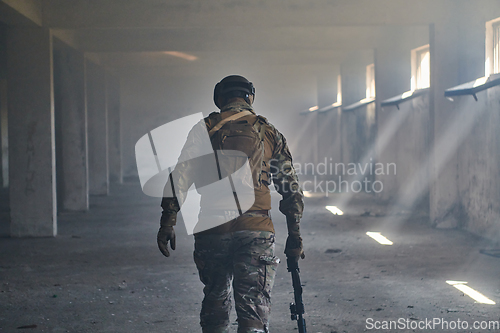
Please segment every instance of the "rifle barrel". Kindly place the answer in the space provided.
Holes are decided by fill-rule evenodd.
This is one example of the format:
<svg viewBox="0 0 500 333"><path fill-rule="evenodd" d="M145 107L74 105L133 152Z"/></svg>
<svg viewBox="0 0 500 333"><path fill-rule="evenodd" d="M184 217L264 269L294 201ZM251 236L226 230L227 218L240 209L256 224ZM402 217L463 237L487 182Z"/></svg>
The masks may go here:
<svg viewBox="0 0 500 333"><path fill-rule="evenodd" d="M302 298L303 289L301 284L299 272L298 262L293 258L287 258L287 267L292 276L292 284L294 291L294 296L295 304L291 304L290 308L292 316L292 320L297 320L298 328L298 333L306 333L306 323L303 317L305 310Z"/></svg>

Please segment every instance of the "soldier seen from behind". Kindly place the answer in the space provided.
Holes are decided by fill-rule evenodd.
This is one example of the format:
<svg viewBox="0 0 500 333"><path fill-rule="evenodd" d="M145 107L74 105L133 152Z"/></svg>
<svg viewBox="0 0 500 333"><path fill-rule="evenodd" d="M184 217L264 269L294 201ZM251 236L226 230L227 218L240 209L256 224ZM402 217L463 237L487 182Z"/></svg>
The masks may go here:
<svg viewBox="0 0 500 333"><path fill-rule="evenodd" d="M285 249L286 256L295 260L305 257L299 227L303 209L303 197L292 162L292 158L284 136L263 117L256 114L252 107L255 95L253 84L242 76L232 75L223 79L214 88L214 102L221 111L212 113L204 120L214 152L237 151L245 153L248 158L252 176L250 181L255 197L252 207L248 211L228 210L218 204L216 196L204 196L201 192L201 209L198 224L205 216L225 218L230 221L205 230L194 233L195 241L194 258L203 287L204 296L200 317L202 333L229 333L229 316L232 304L231 285L233 290L239 333L269 332L270 298L279 259L275 255L275 232L270 213L272 201L269 186L272 182L282 198L278 208L286 217L288 232ZM175 233L176 217L185 198L174 196L162 198L161 206L163 210L157 239L159 249L165 256L169 256L168 244L175 251ZM178 163L169 180L183 190L172 193L185 193L203 172L204 163ZM197 143L195 135L186 141L182 152L188 152Z"/></svg>

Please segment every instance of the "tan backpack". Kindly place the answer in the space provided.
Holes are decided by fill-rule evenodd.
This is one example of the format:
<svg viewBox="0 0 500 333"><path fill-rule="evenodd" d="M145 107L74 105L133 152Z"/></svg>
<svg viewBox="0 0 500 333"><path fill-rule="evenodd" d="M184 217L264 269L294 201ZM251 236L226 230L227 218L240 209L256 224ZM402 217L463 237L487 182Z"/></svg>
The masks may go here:
<svg viewBox="0 0 500 333"><path fill-rule="evenodd" d="M252 175L254 188L259 188L264 180L266 186L269 184L267 172L263 177L263 166L267 165L264 159L264 142L266 126L268 122L264 117L254 115L251 111L244 110L224 119L221 118L220 113L212 113L209 116L215 125L208 129L211 142L216 155L220 179L229 176L242 166L248 158ZM238 154L234 154L235 151L242 152Z"/></svg>

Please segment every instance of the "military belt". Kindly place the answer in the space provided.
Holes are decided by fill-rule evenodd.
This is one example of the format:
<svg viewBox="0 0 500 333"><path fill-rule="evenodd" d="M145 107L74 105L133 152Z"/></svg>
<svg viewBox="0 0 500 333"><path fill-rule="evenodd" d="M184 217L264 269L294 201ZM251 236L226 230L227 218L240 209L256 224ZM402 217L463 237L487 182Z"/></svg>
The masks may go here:
<svg viewBox="0 0 500 333"><path fill-rule="evenodd" d="M245 215L247 213L254 214L258 214L268 216L270 216L270 214L268 210L250 210L246 212L242 215Z"/></svg>
<svg viewBox="0 0 500 333"><path fill-rule="evenodd" d="M237 217L240 216L239 213L238 211L234 211L230 210L231 211L225 210L204 210L203 209L202 214L207 214L215 216L233 216ZM266 217L270 217L270 211L268 210L249 210L244 213L241 216L250 215L248 216L257 215L261 215Z"/></svg>

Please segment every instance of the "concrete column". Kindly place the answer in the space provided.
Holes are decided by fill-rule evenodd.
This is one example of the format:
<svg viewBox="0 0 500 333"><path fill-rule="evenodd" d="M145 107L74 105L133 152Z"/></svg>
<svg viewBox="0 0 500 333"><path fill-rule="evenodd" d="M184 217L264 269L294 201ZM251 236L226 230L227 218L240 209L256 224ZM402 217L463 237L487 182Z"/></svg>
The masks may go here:
<svg viewBox="0 0 500 333"><path fill-rule="evenodd" d="M0 187L7 188L8 186L8 133L7 96L7 75L6 42L7 44L6 35L7 27L0 27Z"/></svg>
<svg viewBox="0 0 500 333"><path fill-rule="evenodd" d="M107 88L108 122L109 166L110 182L121 183L123 182L121 154L121 131L120 108L120 86L119 81L115 76L111 75L107 75Z"/></svg>
<svg viewBox="0 0 500 333"><path fill-rule="evenodd" d="M55 105L56 151L58 206L59 210L80 211L88 210L89 206L88 183L87 143L87 122L85 92L85 62L83 54L55 39L54 44L54 83Z"/></svg>
<svg viewBox="0 0 500 333"><path fill-rule="evenodd" d="M0 144L1 148L0 157L1 173L0 171L1 180L1 184L3 188L7 188L9 185L8 160L8 123L7 90L7 80L3 78L0 82Z"/></svg>
<svg viewBox="0 0 500 333"><path fill-rule="evenodd" d="M108 195L109 191L109 178L108 129L106 87L106 75L104 69L87 59L86 63L87 95L88 133L88 152L89 174L89 193L92 195Z"/></svg>
<svg viewBox="0 0 500 333"><path fill-rule="evenodd" d="M453 144L461 134L454 132L450 127L457 115L454 111L454 104L444 97L444 90L459 84L459 55L460 35L457 23L450 19L430 26L431 85L429 97L430 119L432 125L430 142L433 149L430 166L431 187L430 192L430 215L432 223L439 223L442 218L447 217L451 218L458 202L458 171L457 148Z"/></svg>
<svg viewBox="0 0 500 333"><path fill-rule="evenodd" d="M57 231L55 161L54 107L53 82L52 38L49 30L40 28L9 28L7 35L7 53L8 69L7 74L8 86L9 150L11 229L11 235L15 237L36 236L55 236Z"/></svg>

